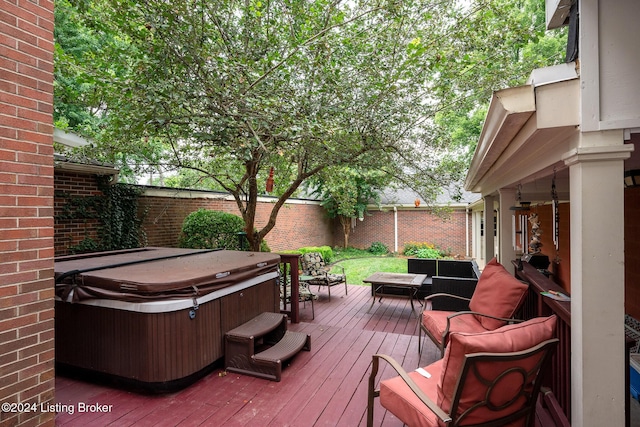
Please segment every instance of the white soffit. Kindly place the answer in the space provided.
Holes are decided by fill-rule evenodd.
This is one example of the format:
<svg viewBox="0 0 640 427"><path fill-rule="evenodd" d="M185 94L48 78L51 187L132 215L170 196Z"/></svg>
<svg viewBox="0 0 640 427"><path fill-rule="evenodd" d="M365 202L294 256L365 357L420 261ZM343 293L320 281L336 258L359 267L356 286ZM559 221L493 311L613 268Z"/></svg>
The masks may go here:
<svg viewBox="0 0 640 427"><path fill-rule="evenodd" d="M55 128L53 134L54 142L59 143L65 145L69 147L80 147L88 145L89 141L75 134L71 133Z"/></svg>
<svg viewBox="0 0 640 427"><path fill-rule="evenodd" d="M578 75L573 62L536 70L531 75L527 85L503 90L494 93L478 144L465 183L465 190L487 194L491 187L511 184L510 182L497 182L514 176L514 171L506 172L520 162L525 154L530 173L536 167L543 167L558 160L557 156L560 150L566 150L566 143L577 130L579 123L579 99L580 95ZM520 164L517 170L524 172Z"/></svg>
<svg viewBox="0 0 640 427"><path fill-rule="evenodd" d="M534 88L532 84L518 87L505 89L495 92L492 98L485 122L470 167L465 183L465 189L473 192L476 185L502 153L535 111L536 107Z"/></svg>
<svg viewBox="0 0 640 427"><path fill-rule="evenodd" d="M546 18L546 24L548 30L559 28L568 24L569 15L571 6L576 0L545 0Z"/></svg>

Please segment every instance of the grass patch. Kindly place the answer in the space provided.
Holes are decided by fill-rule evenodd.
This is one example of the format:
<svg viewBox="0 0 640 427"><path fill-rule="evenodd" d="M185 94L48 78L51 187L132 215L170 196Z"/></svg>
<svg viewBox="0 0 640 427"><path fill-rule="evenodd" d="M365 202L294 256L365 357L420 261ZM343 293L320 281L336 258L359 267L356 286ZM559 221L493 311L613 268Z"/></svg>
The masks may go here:
<svg viewBox="0 0 640 427"><path fill-rule="evenodd" d="M361 285L369 285L361 281L376 272L388 272L407 273L407 259L387 256L379 256L373 257L366 251L362 251L369 254L367 258L346 259L335 263L335 264L343 267L346 275L348 284Z"/></svg>
<svg viewBox="0 0 640 427"><path fill-rule="evenodd" d="M346 248L333 248L334 257L332 262L334 263L342 261L348 259L378 257L376 258L387 257L393 257L396 255L391 253L383 255L376 255L372 253L365 249L350 248Z"/></svg>

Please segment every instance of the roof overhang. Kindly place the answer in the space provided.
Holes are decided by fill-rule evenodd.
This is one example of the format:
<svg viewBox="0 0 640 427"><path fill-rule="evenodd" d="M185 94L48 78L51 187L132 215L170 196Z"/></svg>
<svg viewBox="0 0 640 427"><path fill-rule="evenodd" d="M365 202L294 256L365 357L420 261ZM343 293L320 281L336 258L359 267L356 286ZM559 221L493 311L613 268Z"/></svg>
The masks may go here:
<svg viewBox="0 0 640 427"><path fill-rule="evenodd" d="M474 191L478 182L488 171L536 110L534 89L532 85L505 89L494 93L490 105L477 147L475 151L465 183L465 190Z"/></svg>
<svg viewBox="0 0 640 427"><path fill-rule="evenodd" d="M568 24L571 6L577 0L545 0L546 20L547 29L549 30L559 28Z"/></svg>
<svg viewBox="0 0 640 427"><path fill-rule="evenodd" d="M116 183L118 179L119 171L120 170L111 165L95 163L83 163L74 161L59 155L54 155L54 168L57 170L82 174L105 176L111 176L110 183Z"/></svg>
<svg viewBox="0 0 640 427"><path fill-rule="evenodd" d="M541 174L551 174L554 168L561 166L562 156L572 148L578 134L580 89L578 76L573 64L563 64L559 66L538 70L533 73L527 85L501 90L494 93L480 138L465 181L465 190L485 195L494 193L501 188L536 179Z"/></svg>
<svg viewBox="0 0 640 427"><path fill-rule="evenodd" d="M65 145L69 147L75 147L73 148L82 147L88 145L89 141L75 134L67 132L57 128L54 128L53 139L54 137L54 142Z"/></svg>

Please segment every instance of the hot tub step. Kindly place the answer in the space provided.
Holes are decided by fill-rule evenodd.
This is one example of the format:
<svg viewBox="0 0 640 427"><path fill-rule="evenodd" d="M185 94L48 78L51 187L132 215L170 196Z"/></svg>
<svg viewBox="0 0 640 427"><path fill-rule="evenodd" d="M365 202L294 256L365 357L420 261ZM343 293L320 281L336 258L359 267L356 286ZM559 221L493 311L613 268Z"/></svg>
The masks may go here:
<svg viewBox="0 0 640 427"><path fill-rule="evenodd" d="M262 337L274 331L279 330L281 331L281 337L287 329L287 321L286 315L280 313L264 312L247 322L225 333L226 338L242 340L257 338Z"/></svg>
<svg viewBox="0 0 640 427"><path fill-rule="evenodd" d="M225 338L225 367L226 371L241 373L271 380L280 381L282 368L282 361L289 359L303 349L310 351L310 336L299 332L287 331L286 315L271 313L262 313L262 314L242 325L226 333ZM255 354L256 347L260 343L268 349Z"/></svg>

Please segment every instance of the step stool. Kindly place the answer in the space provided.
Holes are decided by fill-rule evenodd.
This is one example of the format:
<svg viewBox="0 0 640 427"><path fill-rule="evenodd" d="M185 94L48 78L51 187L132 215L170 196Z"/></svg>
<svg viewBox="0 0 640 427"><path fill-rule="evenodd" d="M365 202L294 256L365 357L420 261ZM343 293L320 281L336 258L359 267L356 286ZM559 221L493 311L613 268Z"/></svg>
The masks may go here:
<svg viewBox="0 0 640 427"><path fill-rule="evenodd" d="M301 350L310 351L310 336L306 334L287 330L287 316L279 313L266 312L229 331L225 335L225 367L227 371L250 375L275 381L281 381L282 362L291 358Z"/></svg>

